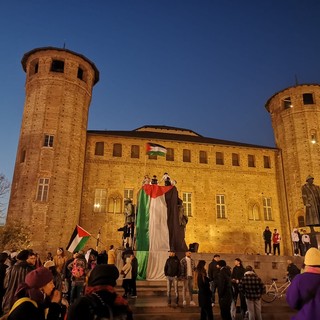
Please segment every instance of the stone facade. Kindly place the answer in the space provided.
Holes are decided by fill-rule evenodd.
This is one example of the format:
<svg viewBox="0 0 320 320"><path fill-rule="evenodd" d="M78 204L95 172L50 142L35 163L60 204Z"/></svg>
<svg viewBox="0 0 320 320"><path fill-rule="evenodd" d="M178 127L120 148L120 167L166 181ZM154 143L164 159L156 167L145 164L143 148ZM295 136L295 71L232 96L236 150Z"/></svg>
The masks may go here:
<svg viewBox="0 0 320 320"><path fill-rule="evenodd" d="M79 221L84 162L83 156L85 151L87 120L93 85L98 81L99 73L93 64L87 59L70 51L56 48L39 48L25 54L22 60L23 67L26 72L26 95L18 148L8 212L8 223L15 221L30 226L31 230L33 247L38 250L48 249L67 242L70 237L70 231Z"/></svg>
<svg viewBox="0 0 320 320"><path fill-rule="evenodd" d="M107 235L107 244L119 243L119 235L115 230L124 224L123 208L124 190L128 189L132 190L132 197L135 204L144 175L157 175L159 181L164 173L168 172L172 179L176 180L180 198L187 192L191 198L191 210L186 235L187 243L199 242L201 252L214 252L245 253L262 252L262 233L266 224L280 229L282 219L279 206L276 177L276 157L278 152L276 149L245 145L230 145L226 142L211 141L198 135L200 143L188 141L190 137L187 130L175 130L175 141L170 133L172 128L161 127L144 127L133 131L121 132L88 132L81 216L81 225L97 232L97 226L102 226L102 234ZM151 141L174 150L174 161L170 161L165 157L159 157L155 160L145 155L145 144ZM97 189L106 189L106 211L94 213L95 194ZM225 199L225 218L217 218L216 195L223 195ZM263 201L265 197L272 199L272 221L265 221L263 206ZM122 157L113 157L113 148L115 144L122 145ZM104 155L95 155L95 147L97 143L104 143ZM139 158L131 158L131 146L140 146ZM183 149L191 150L191 162L183 162ZM120 200L119 214L115 212L112 203L117 196ZM223 165L216 164L216 151L223 154ZM200 163L199 158L200 151L207 153L207 163ZM232 153L239 155L239 166L232 164ZM254 156L255 162L254 167L248 167L248 155ZM270 168L265 168L263 160L265 155L270 161ZM163 139L154 138L161 132Z"/></svg>
<svg viewBox="0 0 320 320"><path fill-rule="evenodd" d="M268 100L266 107L271 116L275 137L276 145L279 150L280 159L279 166L279 195L284 206L283 209L287 214L287 227L291 230L295 227L299 227L299 222L303 224L305 208L304 208L301 196L301 186L306 183L306 177L311 174L315 177L314 183L320 185L320 147L319 143L320 123L320 86L317 84L306 84L285 89L277 93Z"/></svg>
<svg viewBox="0 0 320 320"><path fill-rule="evenodd" d="M273 148L221 140L204 137L191 130L164 126L146 126L130 131L87 131L88 111L94 84L99 80L99 72L93 63L83 56L68 50L53 48L39 48L29 52L22 58L22 65L27 74L25 104L8 213L7 223L17 221L32 226L32 246L39 252L53 251L58 246L65 247L76 224L80 225L94 236L101 232L99 251L111 244L121 246L121 233L116 230L124 225L124 198L130 198L137 206L137 196L145 175L161 177L166 171L177 183L177 188L189 217L186 234L186 243L199 242L201 252L223 252L231 254L251 254L264 252L262 233L266 226L279 229L282 236L282 252L289 255L292 251L290 235L292 227L298 225L298 217L304 214L300 191L307 174L319 172L319 147L317 143L310 145L310 132L318 133L318 104L304 109L299 99L305 92L313 94L316 102L320 91L318 85L293 87L276 94L265 105L271 116L278 148ZM157 143L168 148L167 156L151 159L146 155L145 148L147 142ZM283 108L283 102L290 95L295 108ZM92 237L87 247L95 247L97 241Z"/></svg>

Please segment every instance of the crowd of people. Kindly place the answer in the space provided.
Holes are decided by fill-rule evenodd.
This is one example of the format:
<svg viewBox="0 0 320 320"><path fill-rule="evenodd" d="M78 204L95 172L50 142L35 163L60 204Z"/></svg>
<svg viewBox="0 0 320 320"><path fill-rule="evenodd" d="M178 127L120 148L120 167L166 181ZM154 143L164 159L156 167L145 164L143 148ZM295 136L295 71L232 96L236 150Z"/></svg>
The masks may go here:
<svg viewBox="0 0 320 320"><path fill-rule="evenodd" d="M127 319L132 319L132 312L126 299L130 293L132 298L136 297L137 260L132 250L124 256L126 262L121 270L125 292L124 296L120 296L115 290L116 282L120 275L119 269L116 265L116 254L112 244L109 251L104 250L99 253L92 248L85 252L74 252L71 258L67 256L63 248L57 248L55 256L49 252L42 263L40 256L30 249L25 249L18 253L5 251L0 254L0 304L2 317L0 319L17 320L75 320L84 319L88 320L100 318Z"/></svg>
<svg viewBox="0 0 320 320"><path fill-rule="evenodd" d="M185 256L180 261L175 253L174 249L170 249L168 258L164 267L164 273L167 279L167 297L168 305L172 306L172 289L174 292L174 307L179 306L179 291L178 282L182 281L182 305L185 306L189 303L192 306L196 305L194 299L194 293L196 289L198 293L198 303L201 310L200 315L201 320L213 320L213 312L212 308L216 303L215 298L217 290L218 295L221 319L226 320L234 320L236 317L236 307L239 296L241 311L243 318L254 319L261 319L261 297L265 290L265 286L259 277L254 271L251 265L244 267L240 258L235 259L233 268L227 265L225 260L220 259L220 255L216 253L206 269L206 260L198 260L197 266L190 251L186 252Z"/></svg>
<svg viewBox="0 0 320 320"><path fill-rule="evenodd" d="M138 261L132 248L128 246L122 253L122 263L117 262L117 254L112 244L108 251L97 252L93 249L83 252L75 252L71 258L66 255L63 248L58 248L54 256L49 252L43 262L33 250L29 249L11 253L7 251L0 253L0 303L2 316L1 320L87 320L103 318L124 319L134 319L128 300L137 298L136 280L138 273ZM213 307L218 303L222 320L236 320L236 313L241 313L243 319L254 319L261 320L261 299L266 287L251 265L244 266L240 258L236 258L232 267L216 253L208 266L205 260L194 261L190 249L181 260L177 256L175 251L172 247L164 266L164 272L167 282L167 306L178 307L181 301L181 306L196 306L195 294L197 294L201 320L213 320ZM298 310L297 319L307 320L320 318L318 303L320 295L320 251L312 247L305 254L304 267L301 271L294 263L292 259L287 259L287 275L292 284L288 287L287 299L289 306ZM115 288L118 277L122 277L123 296ZM182 299L180 302L179 284L182 284Z"/></svg>

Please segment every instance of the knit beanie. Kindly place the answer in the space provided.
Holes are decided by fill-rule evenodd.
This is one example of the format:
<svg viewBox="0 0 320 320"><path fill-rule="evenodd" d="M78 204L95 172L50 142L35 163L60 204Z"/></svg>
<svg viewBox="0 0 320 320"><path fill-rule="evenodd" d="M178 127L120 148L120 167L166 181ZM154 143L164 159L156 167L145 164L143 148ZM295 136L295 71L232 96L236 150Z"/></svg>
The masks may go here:
<svg viewBox="0 0 320 320"><path fill-rule="evenodd" d="M304 262L306 266L319 266L320 268L320 252L317 248L311 247L306 253L305 257L305 261Z"/></svg>
<svg viewBox="0 0 320 320"><path fill-rule="evenodd" d="M116 286L116 280L117 280L119 276L119 272L116 266L112 265L102 264L95 266L93 270L90 273L88 280L88 286L91 286L110 285L114 287Z"/></svg>
<svg viewBox="0 0 320 320"><path fill-rule="evenodd" d="M40 289L50 282L53 278L51 271L44 267L40 267L28 273L25 278L25 282L28 286L30 288Z"/></svg>

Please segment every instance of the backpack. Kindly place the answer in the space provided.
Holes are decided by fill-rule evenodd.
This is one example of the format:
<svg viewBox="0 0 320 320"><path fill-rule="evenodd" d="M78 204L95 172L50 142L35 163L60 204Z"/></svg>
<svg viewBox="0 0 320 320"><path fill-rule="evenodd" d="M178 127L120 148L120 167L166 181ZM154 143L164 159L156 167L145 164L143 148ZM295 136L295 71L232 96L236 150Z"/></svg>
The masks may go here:
<svg viewBox="0 0 320 320"><path fill-rule="evenodd" d="M85 275L85 271L84 266L82 261L76 258L73 263L73 266L71 272L72 276L77 279Z"/></svg>
<svg viewBox="0 0 320 320"><path fill-rule="evenodd" d="M93 294L84 296L90 303L90 307L89 308L90 312L93 317L94 320L113 320L113 313L109 305L104 303L104 302L100 297L100 296L94 293ZM104 313L106 312L102 312L102 308L108 310L106 314Z"/></svg>
<svg viewBox="0 0 320 320"><path fill-rule="evenodd" d="M89 309L92 316L92 319L97 320L124 320L128 319L126 314L114 315L114 313L110 305L101 298L99 294L94 292L94 293L86 295L82 298L84 298L90 302L90 306Z"/></svg>
<svg viewBox="0 0 320 320"><path fill-rule="evenodd" d="M38 306L36 302L27 297L23 297L23 298L18 299L13 305L8 313L4 314L0 319L1 320L7 320L10 314L20 305L25 302L29 302L31 303L37 308Z"/></svg>

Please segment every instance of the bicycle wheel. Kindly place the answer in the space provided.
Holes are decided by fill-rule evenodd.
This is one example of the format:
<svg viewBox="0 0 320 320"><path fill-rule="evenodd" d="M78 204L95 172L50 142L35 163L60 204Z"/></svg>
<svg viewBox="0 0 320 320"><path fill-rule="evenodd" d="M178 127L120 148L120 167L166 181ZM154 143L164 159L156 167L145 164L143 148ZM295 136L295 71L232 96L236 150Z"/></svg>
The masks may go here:
<svg viewBox="0 0 320 320"><path fill-rule="evenodd" d="M270 287L266 289L266 293L263 294L262 297L261 297L264 302L269 303L273 302L276 298L276 292L273 286L270 286Z"/></svg>

